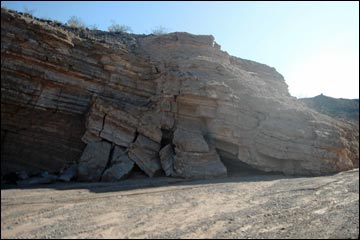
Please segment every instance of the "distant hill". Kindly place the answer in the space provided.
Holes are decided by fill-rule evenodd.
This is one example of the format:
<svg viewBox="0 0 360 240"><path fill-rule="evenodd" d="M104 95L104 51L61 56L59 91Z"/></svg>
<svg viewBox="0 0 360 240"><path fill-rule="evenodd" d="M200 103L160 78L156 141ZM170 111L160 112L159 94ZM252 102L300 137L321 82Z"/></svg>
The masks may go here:
<svg viewBox="0 0 360 240"><path fill-rule="evenodd" d="M322 94L311 98L304 98L298 99L317 111L330 116L337 118L341 118L346 120L355 121L359 122L359 99L352 99L334 98L326 96Z"/></svg>

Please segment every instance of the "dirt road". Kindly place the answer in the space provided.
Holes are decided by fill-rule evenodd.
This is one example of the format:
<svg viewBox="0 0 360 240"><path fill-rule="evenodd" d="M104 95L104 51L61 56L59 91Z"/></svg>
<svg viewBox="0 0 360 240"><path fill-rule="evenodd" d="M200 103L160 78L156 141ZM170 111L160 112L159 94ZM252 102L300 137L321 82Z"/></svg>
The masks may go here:
<svg viewBox="0 0 360 240"><path fill-rule="evenodd" d="M275 175L253 176L236 176L224 179L187 181L167 178L127 180L119 183L98 183L94 184L82 183L58 183L37 188L17 189L1 189L1 238L8 238L357 238L359 234L359 169L330 176L309 178L290 178Z"/></svg>

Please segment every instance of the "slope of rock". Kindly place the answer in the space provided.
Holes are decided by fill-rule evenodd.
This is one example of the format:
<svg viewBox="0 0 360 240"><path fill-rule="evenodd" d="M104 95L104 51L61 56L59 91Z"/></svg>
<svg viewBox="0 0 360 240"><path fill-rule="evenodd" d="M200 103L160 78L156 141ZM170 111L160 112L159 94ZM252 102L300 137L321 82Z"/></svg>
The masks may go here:
<svg viewBox="0 0 360 240"><path fill-rule="evenodd" d="M326 96L322 94L311 98L304 98L298 99L317 111L322 113L336 118L345 119L345 120L359 122L359 99L352 99L334 98Z"/></svg>
<svg viewBox="0 0 360 240"><path fill-rule="evenodd" d="M226 174L226 168L220 160L225 157L235 162L240 161L260 170L281 172L288 174L320 175L351 169L358 166L358 129L354 131L351 125L317 113L289 95L284 79L275 69L263 64L230 56L215 43L213 36L191 34L178 32L162 35L109 34L105 32L74 29L2 9L1 18L1 56L2 60L1 77L1 124L2 148L1 155L2 175L23 169L57 171L64 165L73 162L80 162L79 169L87 169L83 180L98 181L105 170L111 166L111 154L89 160L89 153L94 152L100 143L126 148L126 155L149 176L162 175L164 171L182 177L203 177L222 176ZM169 143L174 146L173 169L162 169L159 151ZM104 171L96 171L96 176L88 176L94 166L101 166Z"/></svg>

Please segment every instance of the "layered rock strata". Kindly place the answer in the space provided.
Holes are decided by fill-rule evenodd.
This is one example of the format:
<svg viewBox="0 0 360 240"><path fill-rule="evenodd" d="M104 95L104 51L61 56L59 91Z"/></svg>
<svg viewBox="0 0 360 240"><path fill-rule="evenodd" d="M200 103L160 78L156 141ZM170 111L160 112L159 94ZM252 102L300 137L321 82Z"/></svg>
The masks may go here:
<svg viewBox="0 0 360 240"><path fill-rule="evenodd" d="M35 171L39 170L58 171L63 165L78 162L79 181L113 181L126 177L136 163L149 176L165 175L191 178L225 176L227 171L220 159L225 158L235 162L240 161L260 170L282 172L286 174L318 175L332 173L358 167L359 132L357 128L312 110L289 95L285 80L275 69L263 64L230 56L214 42L214 37L177 32L164 35L138 35L74 29L58 24L43 21L2 9L1 18L1 104L1 156L2 174L25 169Z"/></svg>

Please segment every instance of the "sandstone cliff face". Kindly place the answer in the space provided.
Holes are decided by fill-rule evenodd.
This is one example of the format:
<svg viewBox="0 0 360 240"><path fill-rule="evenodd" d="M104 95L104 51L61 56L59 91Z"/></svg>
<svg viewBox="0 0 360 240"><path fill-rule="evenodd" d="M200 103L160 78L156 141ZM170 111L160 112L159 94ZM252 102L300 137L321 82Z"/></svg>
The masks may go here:
<svg viewBox="0 0 360 240"><path fill-rule="evenodd" d="M289 95L284 79L275 69L259 63L233 57L220 50L212 36L197 36L186 33L174 33L157 36L118 34L72 29L2 10L1 19L1 87L1 123L2 149L1 154L2 174L23 169L57 171L66 163L79 162L79 179L86 181L96 181L115 178L120 179L132 169L131 160L150 177L163 174L185 178L224 176L227 171L221 160L225 158L235 162L240 161L265 171L278 171L288 174L320 175L350 169L358 166L358 132L349 125L313 111ZM125 167L116 172L112 160L117 148L121 148L127 159L122 162Z"/></svg>

